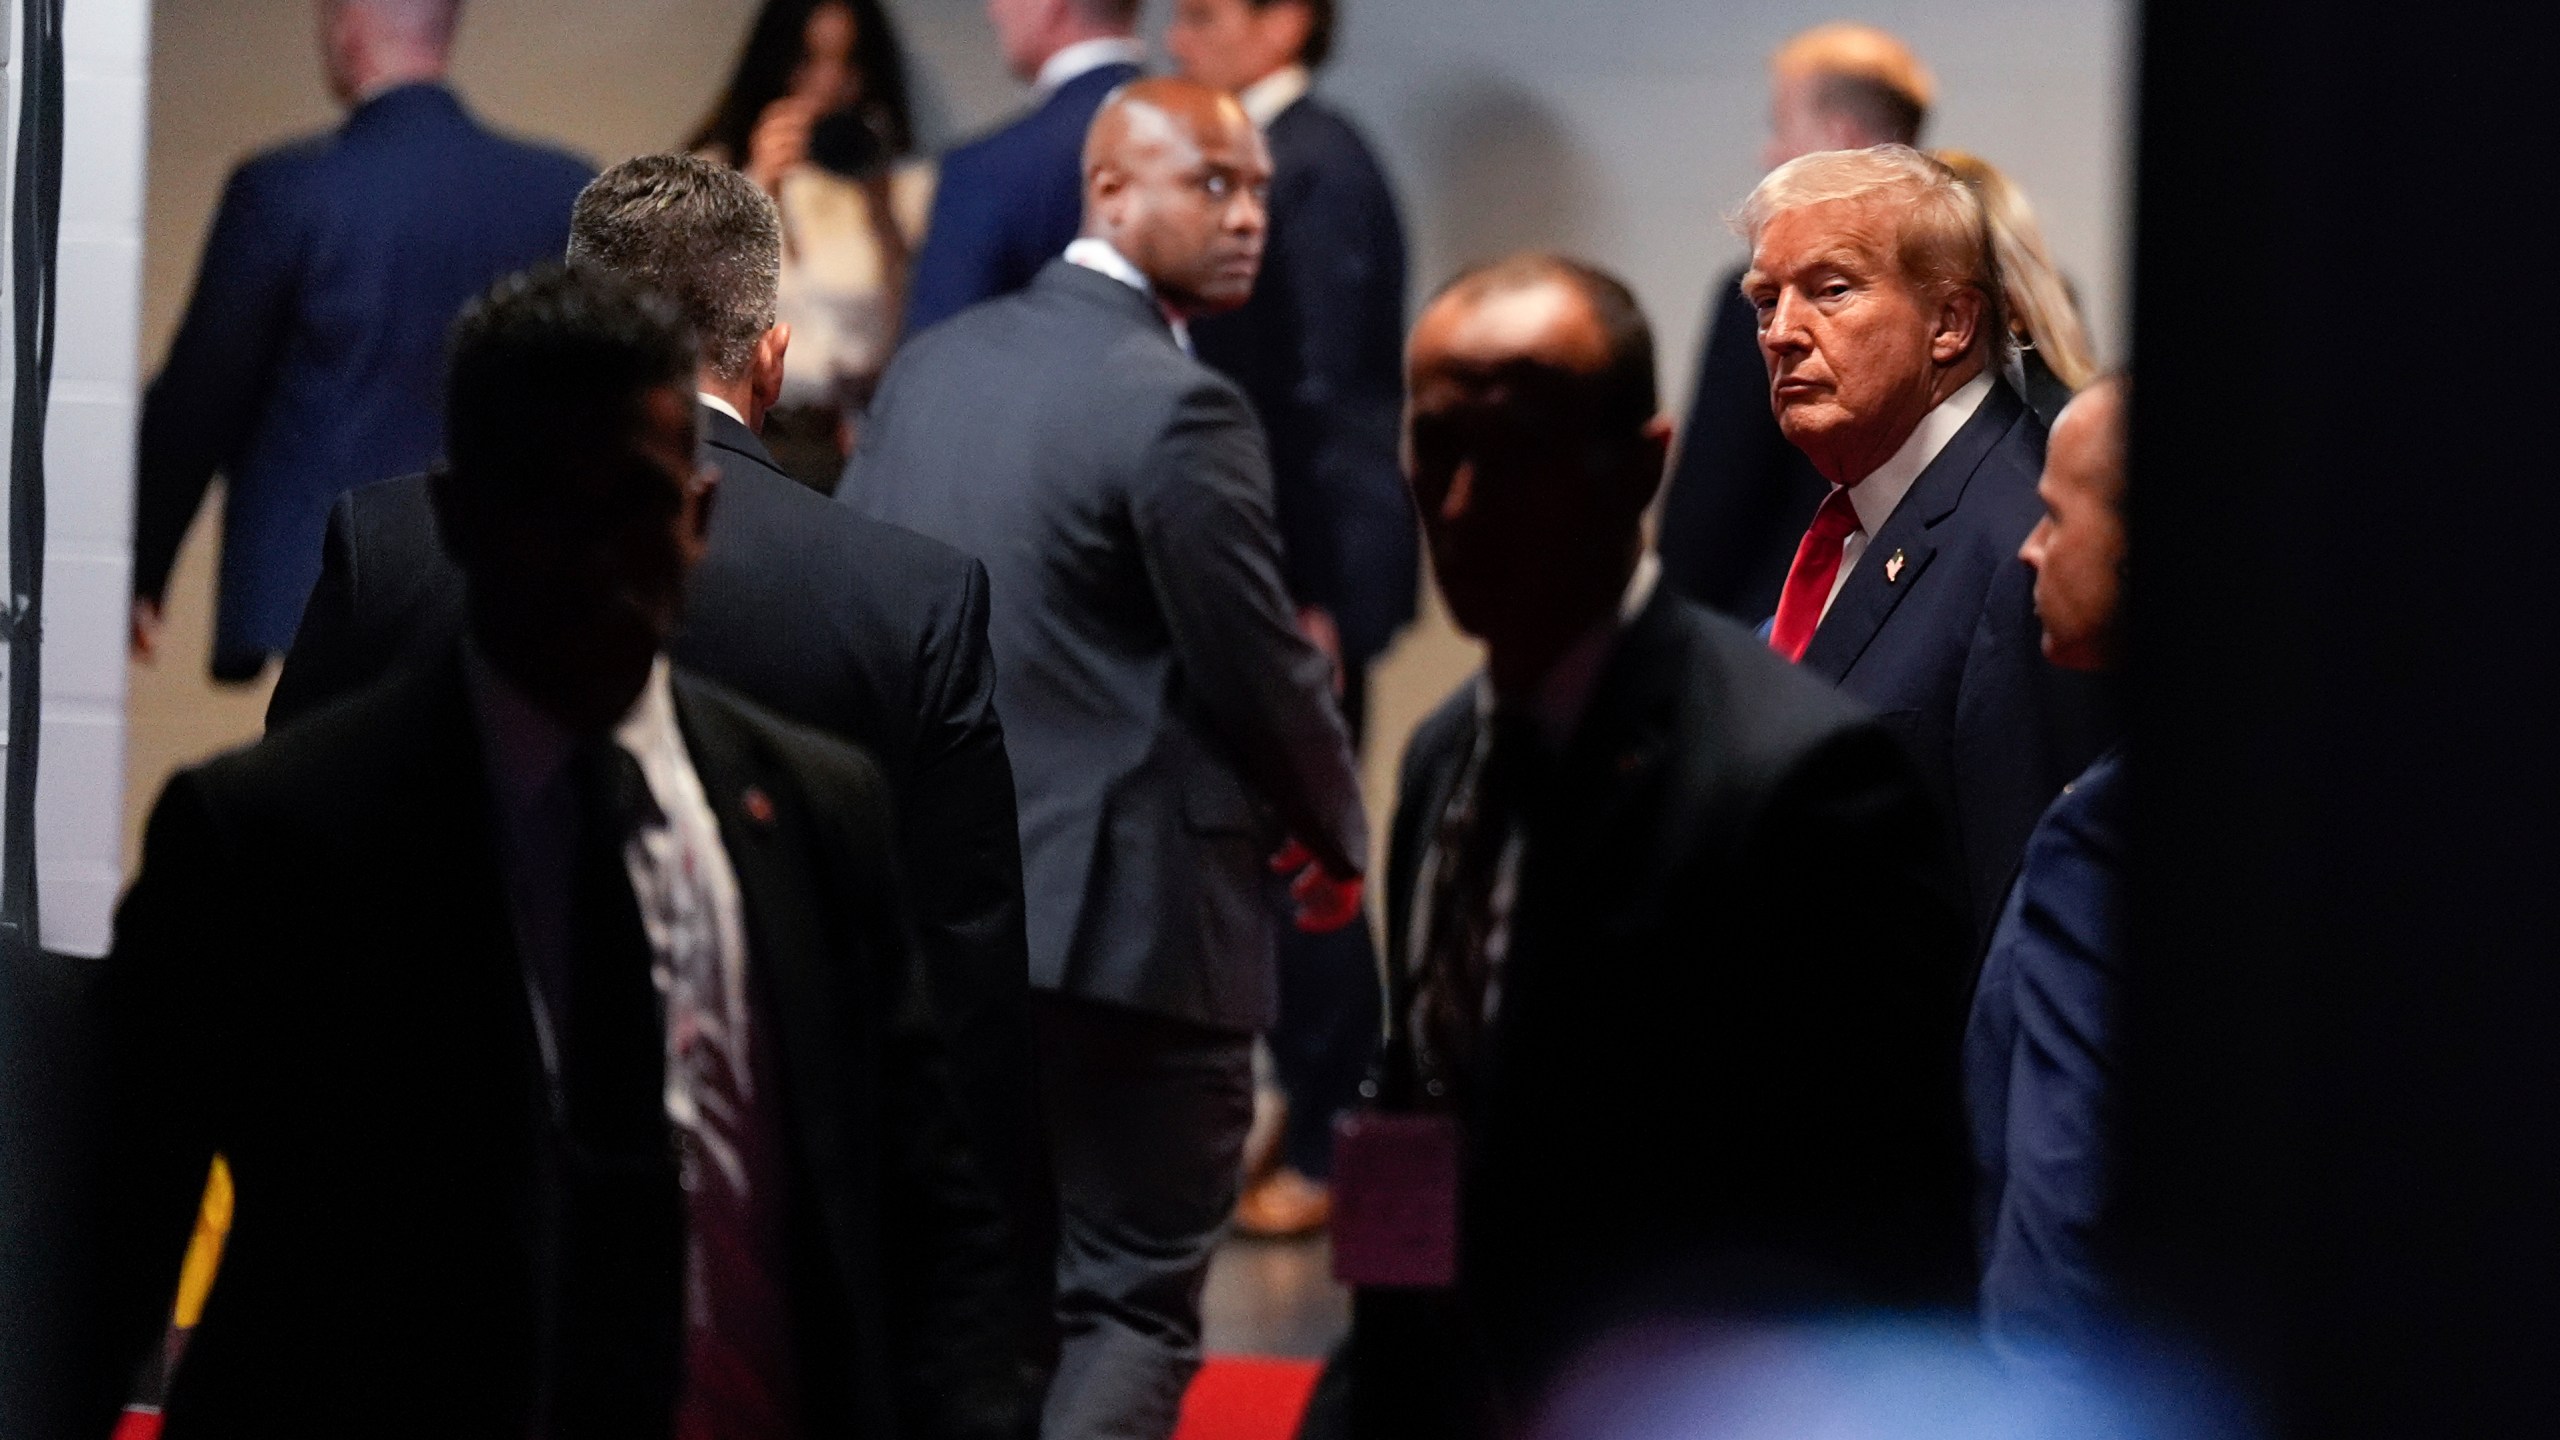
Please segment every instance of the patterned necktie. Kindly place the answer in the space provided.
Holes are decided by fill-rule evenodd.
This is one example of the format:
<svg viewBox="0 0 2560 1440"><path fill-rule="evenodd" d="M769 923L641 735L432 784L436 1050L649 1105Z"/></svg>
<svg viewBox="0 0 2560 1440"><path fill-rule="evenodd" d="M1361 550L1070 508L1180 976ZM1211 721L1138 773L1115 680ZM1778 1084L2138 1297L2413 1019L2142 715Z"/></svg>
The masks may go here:
<svg viewBox="0 0 2560 1440"><path fill-rule="evenodd" d="M1503 857L1518 826L1535 812L1546 769L1544 746L1533 721L1512 711L1495 711L1483 753L1443 814L1437 838L1438 859L1412 1016L1430 1099L1452 1098L1480 1076L1488 998L1500 950L1507 945L1507 915L1498 903Z"/></svg>
<svg viewBox="0 0 2560 1440"><path fill-rule="evenodd" d="M1841 565L1845 541L1862 527L1846 487L1835 487L1822 503L1800 545L1787 577L1769 637L1771 648L1791 661L1800 661L1820 622Z"/></svg>

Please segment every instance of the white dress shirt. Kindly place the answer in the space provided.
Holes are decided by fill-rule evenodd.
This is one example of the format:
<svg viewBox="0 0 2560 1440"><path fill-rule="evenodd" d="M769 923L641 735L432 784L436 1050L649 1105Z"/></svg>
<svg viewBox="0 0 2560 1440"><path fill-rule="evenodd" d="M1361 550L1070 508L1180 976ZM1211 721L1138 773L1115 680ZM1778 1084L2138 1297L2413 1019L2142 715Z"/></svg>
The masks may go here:
<svg viewBox="0 0 2560 1440"><path fill-rule="evenodd" d="M736 407L726 400L709 392L697 391L697 399L699 404L725 415L743 425L748 423Z"/></svg>
<svg viewBox="0 0 2560 1440"><path fill-rule="evenodd" d="M1103 274L1128 286L1153 301L1156 295L1148 277L1106 240L1095 237L1082 237L1070 243L1062 257L1068 262ZM1157 308L1163 315L1176 343L1186 355L1196 355L1185 319L1158 302Z"/></svg>
<svg viewBox="0 0 2560 1440"><path fill-rule="evenodd" d="M1843 541L1843 557L1824 605L1824 616L1868 547L1871 537L1879 532L1925 469L1973 416L1992 385L1991 373L1987 368L1931 410L1889 459L1847 491L1860 526Z"/></svg>
<svg viewBox="0 0 2560 1440"><path fill-rule="evenodd" d="M1131 37L1101 37L1073 43L1052 54L1041 66L1035 78L1035 89L1044 97L1077 78L1094 70L1113 64L1144 65L1147 55L1144 45Z"/></svg>
<svg viewBox="0 0 2560 1440"><path fill-rule="evenodd" d="M1270 73L1239 92L1237 99L1257 128L1267 131L1280 115L1311 91L1313 76L1304 64L1292 63Z"/></svg>
<svg viewBox="0 0 2560 1440"><path fill-rule="evenodd" d="M691 1143L683 1147L689 1170L698 1157L718 1168L735 1189L746 1184L735 1142L736 1116L724 1114L700 1080L707 1065L727 1069L739 1094L752 1096L745 932L740 891L709 800L685 748L673 707L668 661L659 658L637 702L615 730L615 741L636 760L665 823L641 825L626 843L624 858L653 957L653 980L664 1003L667 1031L666 1114ZM500 857L547 1074L559 1084L559 1030L570 962L572 894L580 818L569 767L578 740L467 646L465 680L484 742L486 767L498 818Z"/></svg>

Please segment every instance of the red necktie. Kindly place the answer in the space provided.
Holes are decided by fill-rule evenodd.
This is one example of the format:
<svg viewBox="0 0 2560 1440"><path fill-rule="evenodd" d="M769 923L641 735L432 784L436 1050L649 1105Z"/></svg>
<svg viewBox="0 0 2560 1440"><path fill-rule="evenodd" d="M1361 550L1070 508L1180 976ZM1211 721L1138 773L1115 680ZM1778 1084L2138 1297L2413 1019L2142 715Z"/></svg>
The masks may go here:
<svg viewBox="0 0 2560 1440"><path fill-rule="evenodd" d="M1771 648L1791 661L1800 661L1822 617L1841 564L1846 538L1862 528L1846 487L1834 487L1818 509L1790 567L1770 634Z"/></svg>

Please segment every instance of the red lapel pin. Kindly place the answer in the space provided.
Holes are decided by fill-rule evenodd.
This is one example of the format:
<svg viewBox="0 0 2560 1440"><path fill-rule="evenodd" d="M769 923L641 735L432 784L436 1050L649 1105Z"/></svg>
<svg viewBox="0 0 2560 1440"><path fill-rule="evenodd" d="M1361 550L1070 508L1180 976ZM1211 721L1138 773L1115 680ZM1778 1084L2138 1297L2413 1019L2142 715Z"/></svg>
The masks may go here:
<svg viewBox="0 0 2560 1440"><path fill-rule="evenodd" d="M771 825L775 818L775 807L772 800L761 787L749 786L742 796L744 811L749 818L761 825Z"/></svg>

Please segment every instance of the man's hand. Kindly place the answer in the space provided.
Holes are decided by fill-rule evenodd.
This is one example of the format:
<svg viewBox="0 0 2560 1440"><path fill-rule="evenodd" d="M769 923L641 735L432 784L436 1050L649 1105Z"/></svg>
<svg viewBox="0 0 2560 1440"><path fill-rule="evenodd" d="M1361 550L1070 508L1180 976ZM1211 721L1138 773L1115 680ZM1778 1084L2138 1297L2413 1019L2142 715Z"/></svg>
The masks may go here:
<svg viewBox="0 0 2560 1440"><path fill-rule="evenodd" d="M1364 883L1360 876L1338 877L1329 872L1302 843L1292 840L1270 861L1274 873L1291 876L1288 890L1296 908L1295 923L1302 932L1324 935L1341 929L1361 918Z"/></svg>
<svg viewBox="0 0 2560 1440"><path fill-rule="evenodd" d="M147 663L156 661L157 644L164 619L164 612L160 602L137 596L133 601L129 622L129 650L133 659Z"/></svg>
<svg viewBox="0 0 2560 1440"><path fill-rule="evenodd" d="M1304 637L1326 657L1331 667L1331 685L1334 696L1338 699L1344 695L1346 683L1342 646L1338 624L1327 609L1308 605L1297 612L1297 621Z"/></svg>

